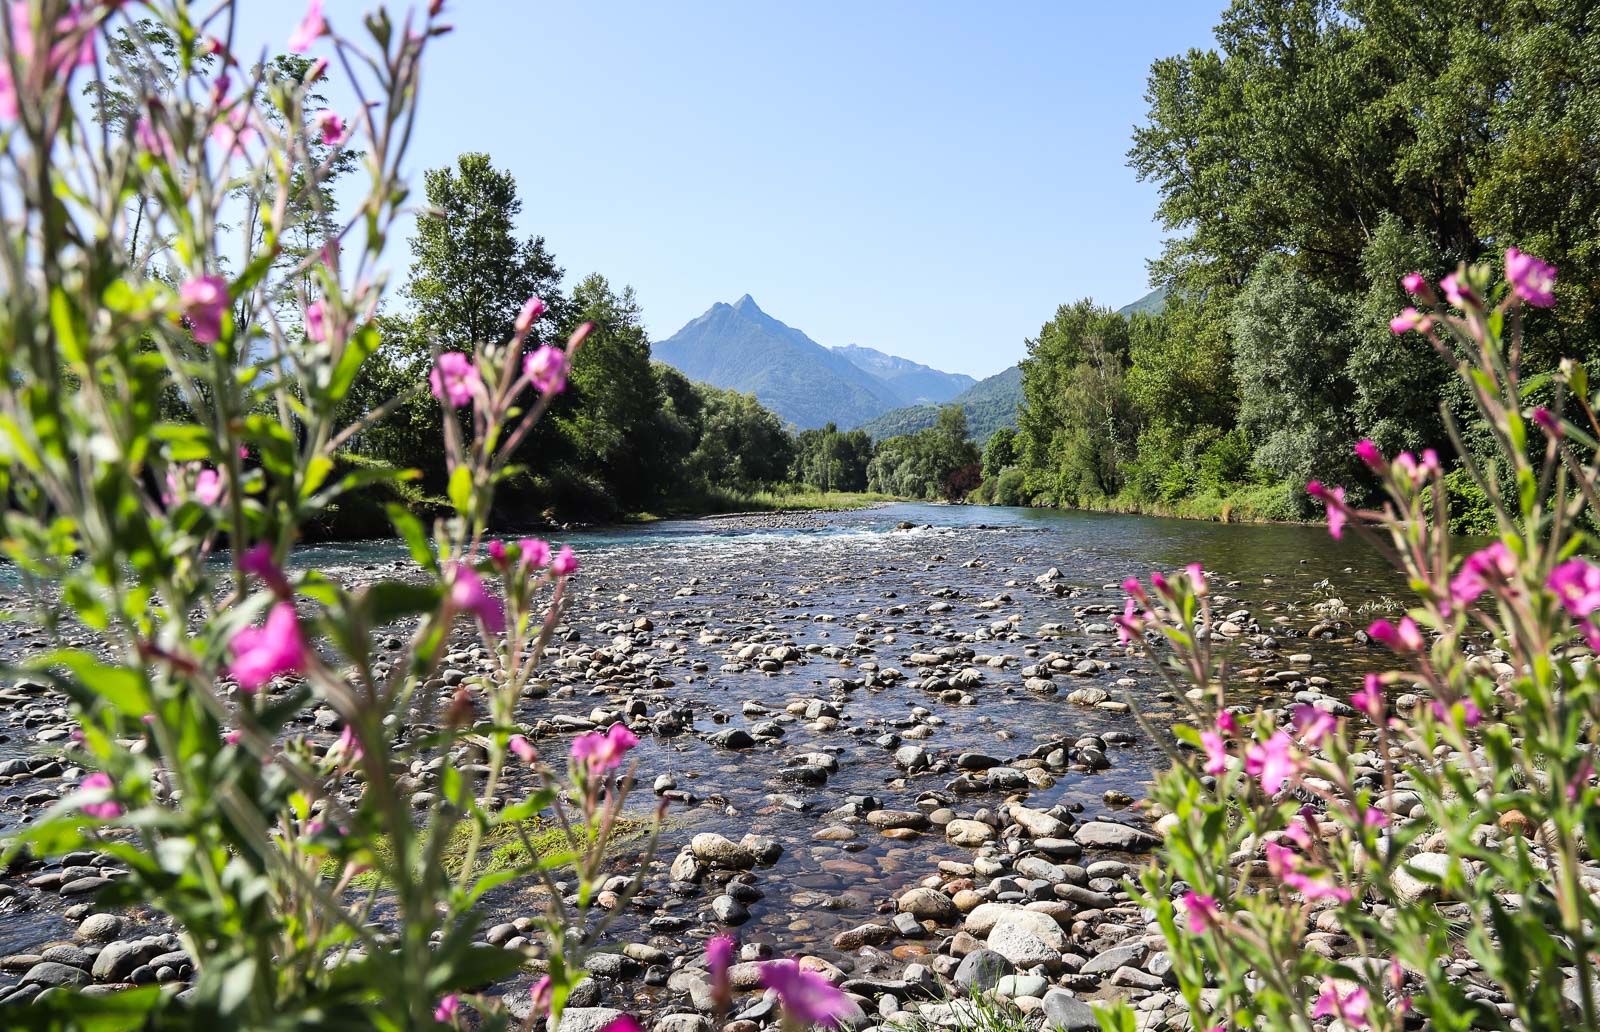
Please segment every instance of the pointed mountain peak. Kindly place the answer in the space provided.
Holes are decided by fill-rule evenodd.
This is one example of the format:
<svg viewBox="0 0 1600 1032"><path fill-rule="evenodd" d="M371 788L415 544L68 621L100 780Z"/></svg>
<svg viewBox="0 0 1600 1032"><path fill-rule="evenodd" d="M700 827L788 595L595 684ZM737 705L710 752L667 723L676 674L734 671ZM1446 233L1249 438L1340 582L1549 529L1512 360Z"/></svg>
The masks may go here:
<svg viewBox="0 0 1600 1032"><path fill-rule="evenodd" d="M740 312L764 314L750 294L746 293L739 298L733 307Z"/></svg>

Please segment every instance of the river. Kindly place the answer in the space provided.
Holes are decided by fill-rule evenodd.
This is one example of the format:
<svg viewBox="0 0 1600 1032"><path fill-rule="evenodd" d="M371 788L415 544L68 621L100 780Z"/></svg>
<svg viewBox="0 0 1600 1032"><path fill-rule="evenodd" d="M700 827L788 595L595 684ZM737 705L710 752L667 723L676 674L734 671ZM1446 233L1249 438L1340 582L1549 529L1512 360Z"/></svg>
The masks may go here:
<svg viewBox="0 0 1600 1032"><path fill-rule="evenodd" d="M521 719L585 718L640 698L651 717L671 706L693 710L693 723L681 733L641 735L637 799L646 808L654 779L670 774L694 802L674 805L654 871L636 912L615 924L612 939L650 943L675 955L697 946L717 926L707 910L715 889L687 896L667 885L666 865L697 831L770 836L784 846L781 857L753 878L759 892L737 934L781 953L812 952L853 970L884 975L937 945L937 940L905 941L877 950L834 950L836 933L874 919L897 892L934 872L940 860L971 861L973 850L949 844L939 831L888 835L862 822L827 815L853 797L871 797L879 809L912 810L956 776L948 761L968 750L1009 760L1050 742L1132 731L1129 743L1108 748L1109 770L1059 772L1050 787L1031 791L1028 806L1068 805L1090 815L1115 811L1107 792L1140 798L1161 754L1128 712L1073 704L1065 697L1076 688L1098 686L1161 726L1181 711L1145 662L1093 627L1121 608L1121 580L1200 561L1211 573L1220 611L1248 610L1260 626L1240 664L1277 672L1298 653L1307 676L1324 676L1345 693L1378 661L1348 640L1314 641L1304 633L1321 618L1312 605L1336 595L1365 623L1361 610L1400 586L1370 549L1335 540L1321 526L1237 525L1056 511L905 503L796 521L810 524L773 529L740 520L687 520L575 533L566 538L584 561L569 616L570 650L610 643L619 627L649 620L628 646L641 659L634 678L570 679L546 699L525 701ZM966 689L975 705L951 704L921 687L910 655L951 645L1007 660L1004 665L958 662L981 672L982 682ZM369 579L410 563L397 541L307 546L295 561L345 579ZM12 952L71 935L58 902L0 907L0 950ZM782 736L743 750L717 749L707 739L728 728L750 729L797 703L820 701L839 713L833 722L783 717ZM1024 690L1021 669L1052 653L1098 664L1087 676L1056 675L1053 696ZM792 646L803 659L769 673L734 660L732 650L745 642ZM496 891L490 924L537 912L537 887L525 883ZM839 768L821 785L797 783L784 774L797 755L833 752ZM605 1004L658 1009L666 991L636 978L608 989ZM916 743L946 770L909 775L895 765L894 745ZM945 797L962 815L1003 802L1008 792ZM819 829L843 825L856 835L818 839ZM904 671L905 679L883 684L886 668ZM1035 582L1054 567L1060 586ZM565 743L545 739L539 748L548 755ZM1260 648L1267 633L1278 647Z"/></svg>

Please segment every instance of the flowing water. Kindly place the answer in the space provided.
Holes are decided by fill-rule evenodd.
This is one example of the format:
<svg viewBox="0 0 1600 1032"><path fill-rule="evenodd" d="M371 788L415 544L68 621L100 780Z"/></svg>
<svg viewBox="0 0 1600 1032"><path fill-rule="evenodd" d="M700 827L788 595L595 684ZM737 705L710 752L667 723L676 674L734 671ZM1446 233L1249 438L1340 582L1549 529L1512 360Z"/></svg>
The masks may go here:
<svg viewBox="0 0 1600 1032"><path fill-rule="evenodd" d="M771 836L785 846L779 861L756 872L760 898L738 934L785 952L814 952L860 970L887 969L919 951L915 943L890 954L839 956L829 945L837 932L872 919L897 891L935 871L939 859L970 860L972 851L949 845L937 829L909 838L892 838L857 820L853 840L817 840L816 831L841 822L826 815L851 796L871 796L885 809L915 810L919 795L942 789L954 772L905 776L877 737L921 724L929 736L916 742L938 758L972 750L1007 759L1026 755L1041 743L1113 731L1134 732L1137 743L1111 749L1109 771L1067 774L1029 798L1029 805L1075 804L1089 814L1109 812L1108 789L1139 798L1161 754L1128 713L1075 705L1065 695L1077 687L1100 685L1161 727L1181 710L1145 662L1119 648L1114 635L1086 629L1121 609L1121 580L1200 561L1211 573L1222 613L1246 608L1279 646L1239 661L1273 671L1287 668L1291 653L1313 656L1299 667L1348 691L1377 660L1346 640L1321 642L1303 636L1320 618L1312 605L1336 595L1362 623L1361 608L1401 588L1374 553L1356 544L1332 541L1322 527L1229 525L1139 517L1018 509L898 504L818 517L810 525L765 529L740 520L679 521L572 534L568 539L584 560L569 621L584 643L605 645L611 638L594 627L649 618L655 629L636 647L667 659L658 669L674 686L624 693L601 681L524 703L523 720L587 714L628 694L657 695L694 709L694 725L680 735L645 737L637 752L640 806L656 776L669 773L697 801L674 807L654 873L638 907L614 923L611 936L680 951L710 933L710 889L688 899L667 889L665 864L698 831ZM985 667L974 705L949 705L921 688L908 657L950 644L1016 660L1001 668ZM794 719L778 741L738 752L715 748L701 736L771 718L741 713L747 701L781 712L793 700L829 699L841 710L839 726L823 731ZM369 578L410 562L397 541L306 547L295 562L347 577ZM1051 652L1105 661L1109 669L1087 677L1057 677L1060 693L1045 697L1024 690L1020 668ZM68 930L45 908L0 916L0 952L31 948ZM735 642L794 644L806 658L775 673L723 671ZM822 786L795 785L780 774L798 753L835 751L840 768ZM538 887L529 882L495 892L492 923L538 912ZM859 679L875 664L909 675L891 686L844 690L832 679ZM638 982L616 989L612 1006L648 1005ZM1006 798L995 793L956 799L963 816ZM1071 591L1059 595L1034 581L1052 567ZM842 646L849 663L805 651L807 646ZM992 636L991 626L1008 619L1020 637ZM1060 636L1040 637L1047 624L1064 625ZM546 740L539 747L548 754L566 743ZM708 631L725 642L701 644Z"/></svg>

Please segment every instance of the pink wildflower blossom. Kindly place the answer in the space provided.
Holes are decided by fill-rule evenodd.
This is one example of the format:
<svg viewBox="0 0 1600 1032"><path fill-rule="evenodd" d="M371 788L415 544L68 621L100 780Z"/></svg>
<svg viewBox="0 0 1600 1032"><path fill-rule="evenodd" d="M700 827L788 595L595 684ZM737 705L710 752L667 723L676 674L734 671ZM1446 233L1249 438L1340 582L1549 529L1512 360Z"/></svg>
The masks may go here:
<svg viewBox="0 0 1600 1032"><path fill-rule="evenodd" d="M315 342L322 342L327 339L328 331L328 323L325 302L319 299L307 306L304 312L304 326L308 338Z"/></svg>
<svg viewBox="0 0 1600 1032"><path fill-rule="evenodd" d="M115 801L108 798L99 802L85 803L79 808L88 816L100 819L113 819L123 814L123 808ZM109 796L114 787L111 777L103 772L98 772L89 775L82 780L77 788L81 791L104 792Z"/></svg>
<svg viewBox="0 0 1600 1032"><path fill-rule="evenodd" d="M1375 471L1381 472L1387 465L1386 461L1375 443L1369 439L1363 439L1354 446L1354 451L1364 464Z"/></svg>
<svg viewBox="0 0 1600 1032"><path fill-rule="evenodd" d="M1550 573L1547 584L1570 614L1584 619L1600 608L1600 567L1595 566L1580 558L1573 558L1558 565Z"/></svg>
<svg viewBox="0 0 1600 1032"><path fill-rule="evenodd" d="M1403 617L1397 626L1384 618L1373 622L1366 631L1370 637L1397 652L1420 652L1424 647L1425 643L1418 625L1409 617Z"/></svg>
<svg viewBox="0 0 1600 1032"><path fill-rule="evenodd" d="M1557 274L1555 267L1531 255L1524 253L1513 247L1507 250L1505 256L1505 273L1514 293L1521 299L1534 306L1544 308L1552 307L1555 302L1554 291Z"/></svg>
<svg viewBox="0 0 1600 1032"><path fill-rule="evenodd" d="M230 645L233 656L229 670L244 692L254 692L279 675L299 672L304 669L308 654L293 604L285 600L272 606L263 628L245 627L236 632Z"/></svg>
<svg viewBox="0 0 1600 1032"><path fill-rule="evenodd" d="M1460 308L1474 307L1478 306L1478 299L1469 286L1464 283L1458 274L1452 273L1442 279L1440 285L1450 303Z"/></svg>
<svg viewBox="0 0 1600 1032"><path fill-rule="evenodd" d="M1320 743L1337 725L1337 718L1331 713L1308 704L1298 704L1292 708L1292 721L1303 743L1313 747Z"/></svg>
<svg viewBox="0 0 1600 1032"><path fill-rule="evenodd" d="M1369 1026L1367 1014L1369 1003L1369 995L1367 989L1358 986L1347 993L1341 993L1336 982L1330 977L1324 977L1321 992L1314 1004L1311 1014L1312 1018L1332 1017L1361 1028Z"/></svg>
<svg viewBox="0 0 1600 1032"><path fill-rule="evenodd" d="M538 569L549 565L551 561L551 550L549 545L546 541L535 538L523 538L518 543L519 550L522 562L531 568Z"/></svg>
<svg viewBox="0 0 1600 1032"><path fill-rule="evenodd" d="M1294 777L1300 770L1299 760L1294 755L1292 740L1285 732L1278 731L1265 742L1251 745L1245 753L1245 772L1257 778L1264 791L1274 796L1282 787L1284 783Z"/></svg>
<svg viewBox="0 0 1600 1032"><path fill-rule="evenodd" d="M639 743L639 739L621 722L615 724L605 733L593 732L580 736L574 740L571 746L571 756L579 768L591 776L602 774L619 766L625 754Z"/></svg>
<svg viewBox="0 0 1600 1032"><path fill-rule="evenodd" d="M429 376L431 391L436 398L452 407L458 408L469 403L481 385L481 377L469 356L459 352L445 352L440 354Z"/></svg>
<svg viewBox="0 0 1600 1032"><path fill-rule="evenodd" d="M530 1002L533 1015L541 1015L549 1012L553 996L553 983L550 975L544 975L530 987Z"/></svg>
<svg viewBox="0 0 1600 1032"><path fill-rule="evenodd" d="M474 614L489 632L495 634L503 633L506 627L504 607L500 600L488 592L476 571L468 565L458 563L453 569L450 592L452 601L457 609Z"/></svg>
<svg viewBox="0 0 1600 1032"><path fill-rule="evenodd" d="M1432 319L1413 307L1407 307L1397 315L1391 318L1389 326L1393 334L1400 335L1411 331L1426 332L1432 327Z"/></svg>
<svg viewBox="0 0 1600 1032"><path fill-rule="evenodd" d="M1314 479L1308 483L1306 489L1309 495L1324 502L1327 510L1328 528L1331 537L1337 540L1342 538L1343 530L1348 518L1348 514L1345 503L1346 491L1341 487L1329 488Z"/></svg>
<svg viewBox="0 0 1600 1032"><path fill-rule="evenodd" d="M1402 277L1401 283L1406 292L1415 295L1420 295L1429 290L1428 280L1421 274L1416 272L1411 272Z"/></svg>
<svg viewBox="0 0 1600 1032"><path fill-rule="evenodd" d="M1517 561L1515 556L1505 544L1497 541L1467 557L1458 573L1450 582L1450 603L1452 607L1464 607L1472 604L1494 583L1510 582L1517 572Z"/></svg>
<svg viewBox="0 0 1600 1032"><path fill-rule="evenodd" d="M322 0L310 0L303 18L289 38L288 45L291 52L301 53L309 49L316 39L328 32L328 26L323 14Z"/></svg>
<svg viewBox="0 0 1600 1032"><path fill-rule="evenodd" d="M731 937L723 935L715 937L708 941L705 950L706 965L711 978L711 984L714 996L720 1007L726 1007L731 998L732 989L730 977L730 970L733 963L735 943Z"/></svg>
<svg viewBox="0 0 1600 1032"><path fill-rule="evenodd" d="M1220 925L1221 915L1215 896L1199 894L1190 890L1177 903L1186 912L1188 929L1195 933L1204 933Z"/></svg>
<svg viewBox="0 0 1600 1032"><path fill-rule="evenodd" d="M348 140L350 135L349 127L338 113L330 109L321 109L313 117L314 127L319 134L322 144L332 147L339 146Z"/></svg>
<svg viewBox="0 0 1600 1032"><path fill-rule="evenodd" d="M851 1006L844 994L819 974L801 969L794 960L782 960L764 963L759 970L763 987L776 991L787 1020L800 1027L819 1026L835 1026L841 1017L850 1012Z"/></svg>
<svg viewBox="0 0 1600 1032"><path fill-rule="evenodd" d="M179 300L195 341L202 343L215 343L220 339L222 320L230 302L227 280L214 274L190 278L179 289Z"/></svg>
<svg viewBox="0 0 1600 1032"><path fill-rule="evenodd" d="M441 1024L453 1024L459 1012L459 996L455 994L448 994L442 998L436 1008L433 1016L435 1021Z"/></svg>
<svg viewBox="0 0 1600 1032"><path fill-rule="evenodd" d="M1381 680L1376 674L1367 674L1363 687L1351 696L1351 703L1375 722L1381 721L1386 709Z"/></svg>
<svg viewBox="0 0 1600 1032"><path fill-rule="evenodd" d="M550 562L550 568L553 574L559 577L568 577L577 572L580 567L579 561L570 546L563 546L560 551Z"/></svg>
<svg viewBox="0 0 1600 1032"><path fill-rule="evenodd" d="M524 359L524 373L535 388L542 394L554 394L563 391L566 385L568 366L567 354L560 349L547 345L543 345Z"/></svg>
<svg viewBox="0 0 1600 1032"><path fill-rule="evenodd" d="M518 734L510 737L507 748L523 762L530 765L536 761L537 755L535 748L525 736Z"/></svg>
<svg viewBox="0 0 1600 1032"><path fill-rule="evenodd" d="M527 334L535 322L544 315L547 310L547 306L543 300L535 296L527 299L521 309L514 325L515 333L520 337Z"/></svg>
<svg viewBox="0 0 1600 1032"><path fill-rule="evenodd" d="M1204 731L1200 736L1206 755L1206 761L1203 768L1206 773L1216 775L1223 773L1227 767L1227 753L1224 737L1215 731Z"/></svg>

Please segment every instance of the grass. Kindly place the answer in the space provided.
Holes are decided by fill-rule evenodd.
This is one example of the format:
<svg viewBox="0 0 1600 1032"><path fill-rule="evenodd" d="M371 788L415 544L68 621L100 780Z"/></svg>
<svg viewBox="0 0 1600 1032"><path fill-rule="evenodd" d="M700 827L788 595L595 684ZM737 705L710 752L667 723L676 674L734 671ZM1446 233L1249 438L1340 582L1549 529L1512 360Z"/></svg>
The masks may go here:
<svg viewBox="0 0 1600 1032"><path fill-rule="evenodd" d="M862 509L902 500L894 496L864 492L824 491L807 486L793 486L771 491L746 492L719 488L712 489L695 498L679 500L662 514L646 513L634 514L629 517L630 522L647 522L671 516L710 515L807 511L845 511Z"/></svg>
<svg viewBox="0 0 1600 1032"><path fill-rule="evenodd" d="M480 843L473 877L480 877L487 874L517 869L529 862L531 846L532 858L566 868L572 850L567 835L557 822L536 817L523 821L499 826L489 832ZM442 867L452 879L460 877L464 870L471 837L471 826L463 821L453 826L441 857ZM648 836L651 822L622 816L615 824L608 847L608 854ZM392 843L386 835L376 840L372 847L382 866L392 866L394 859ZM374 871L366 871L351 882L356 888L370 888L378 883L379 875ZM334 861L330 860L323 873L334 875ZM581 834L585 829L580 825L574 828Z"/></svg>
<svg viewBox="0 0 1600 1032"><path fill-rule="evenodd" d="M1094 511L1126 513L1228 523L1305 522L1304 517L1296 512L1294 506L1297 496L1287 482L1263 484L1229 485L1223 489L1209 488L1198 493L1169 501L1136 497L1126 490L1112 499L1084 503L1075 507Z"/></svg>
<svg viewBox="0 0 1600 1032"><path fill-rule="evenodd" d="M952 1028L957 1032L1032 1032L1033 1027L1022 1012L1012 1004L1000 1000L992 994L973 987L965 996L948 995L937 1001L950 1005L955 1026L936 1024L919 1016L908 1022L888 1022L883 1026L893 1032L949 1032Z"/></svg>

